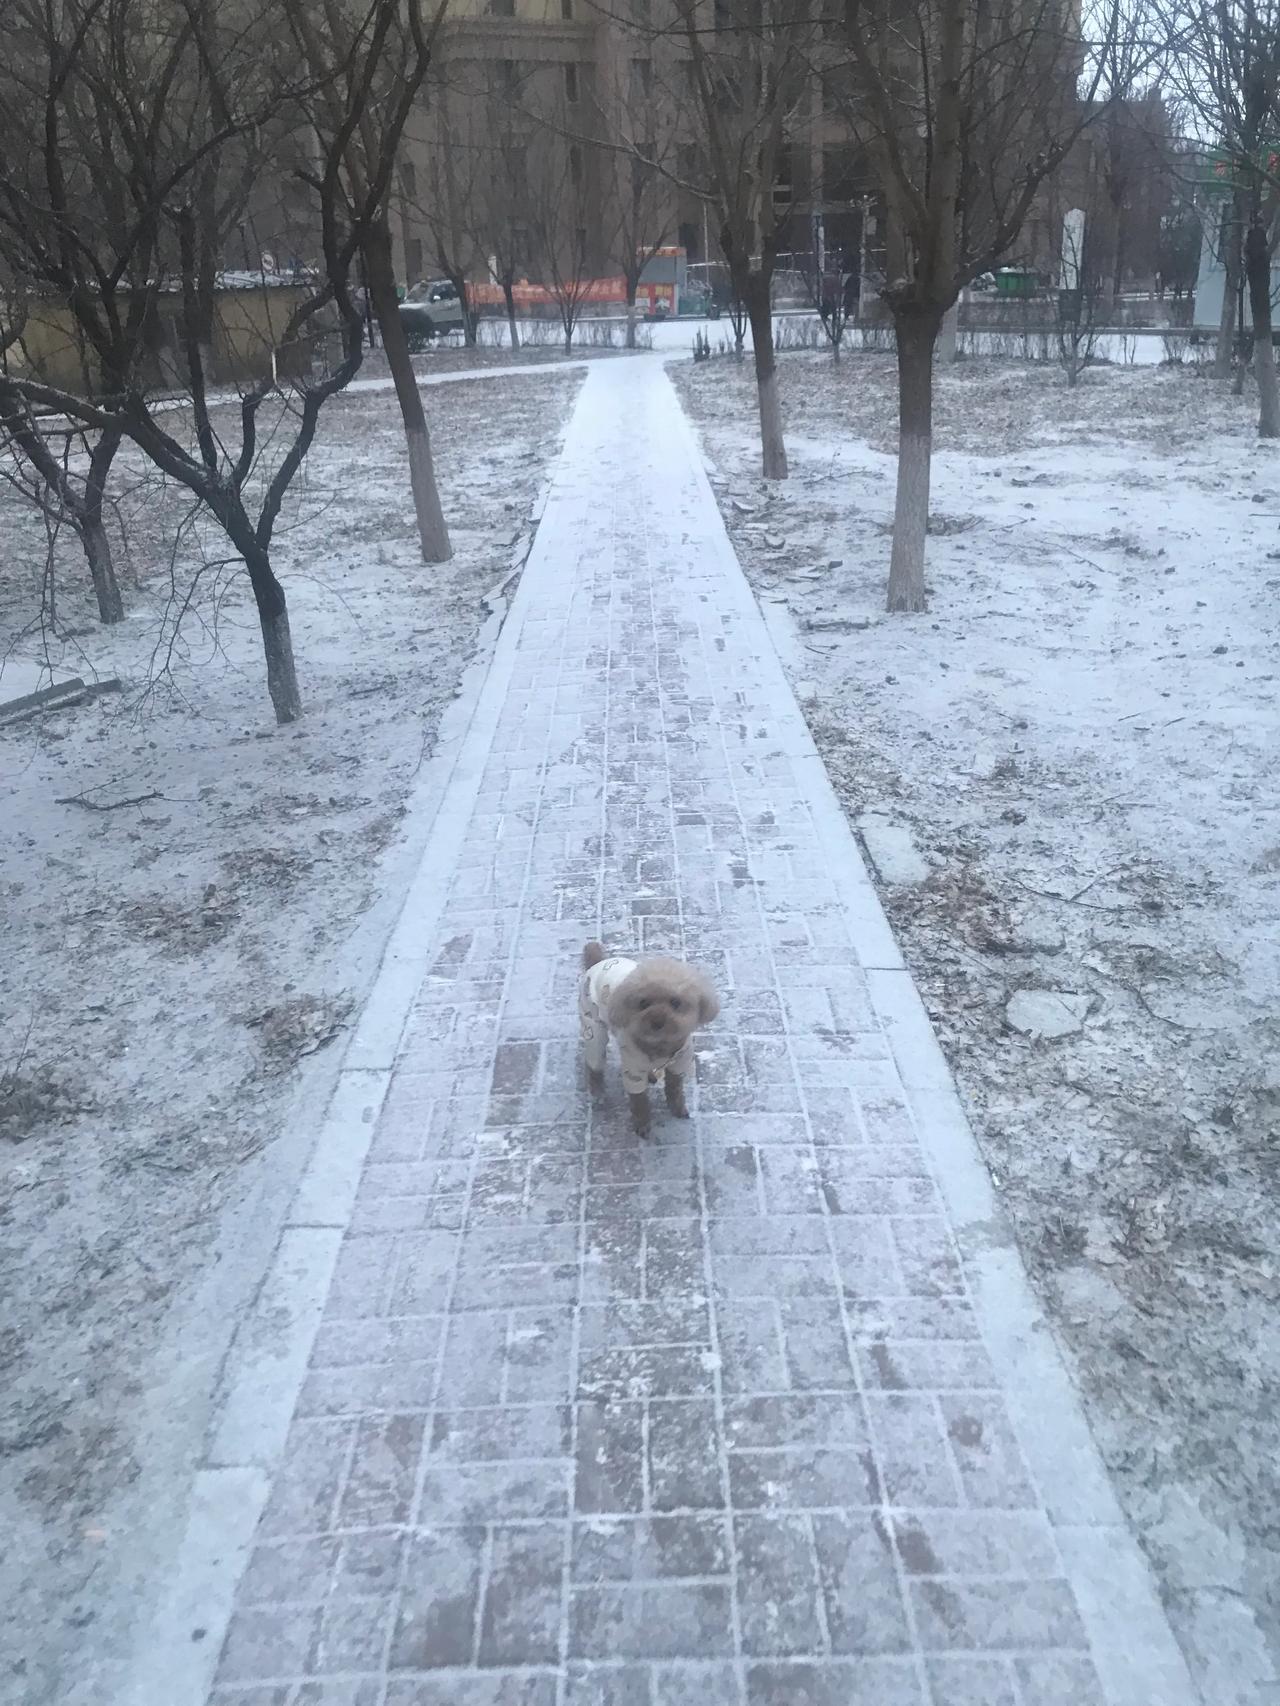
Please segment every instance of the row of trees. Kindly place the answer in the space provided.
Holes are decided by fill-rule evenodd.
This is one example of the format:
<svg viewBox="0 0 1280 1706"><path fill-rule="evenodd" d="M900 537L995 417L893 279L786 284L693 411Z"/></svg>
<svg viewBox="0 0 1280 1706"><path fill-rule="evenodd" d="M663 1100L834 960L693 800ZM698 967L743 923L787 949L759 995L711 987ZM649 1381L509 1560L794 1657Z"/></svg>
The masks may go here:
<svg viewBox="0 0 1280 1706"><path fill-rule="evenodd" d="M891 611L924 609L935 350L963 287L1007 258L1050 181L1087 140L1110 205L1112 288L1124 277L1124 212L1139 166L1160 139L1155 113L1177 106L1196 140L1228 158L1234 185L1237 268L1248 280L1262 434L1280 431L1271 327L1271 263L1280 227L1280 0L1097 0L1088 7L1048 0L840 0L828 14L799 0L745 0L732 12L719 5L710 31L702 11L690 5L680 15L700 132L698 193L712 209L736 296L751 317L765 477L784 478L787 468L768 300L779 237L778 169L794 138L811 124L815 68L828 114L836 114L864 162L889 231L881 298L892 316L898 362L900 431L897 487L887 602Z"/></svg>
<svg viewBox="0 0 1280 1706"><path fill-rule="evenodd" d="M645 260L671 237L675 206L693 201L722 254L740 317L751 326L765 477L788 474L770 306L796 143L821 114L846 137L886 223L882 297L896 329L901 444L887 602L892 610L923 609L935 346L962 288L1011 252L1038 196L1086 131L1113 126L1133 95L1163 76L1234 162L1241 266L1249 272L1265 424L1276 416L1268 291L1280 180L1265 146L1278 125L1280 0L1175 0L1100 1L1084 10L1064 0L860 0L672 0L668 12L597 0L606 41L591 88L534 97L503 60L440 72L431 104L421 100L448 0L261 0L252 10L236 0L9 0L7 56L0 72L0 429L28 492L76 528L106 622L122 613L102 510L114 456L126 441L195 497L245 565L260 617L271 699L281 722L301 713L284 590L272 565L272 541L286 493L313 440L323 405L349 382L363 357L359 281L379 323L405 425L411 484L424 559L444 560L450 545L434 477L428 428L397 310L391 222L393 196L415 203L443 271L464 288L482 270L504 287L513 343L519 339L513 287L537 251L569 341L601 254L616 256L632 305ZM236 231L288 159L289 188L319 234L316 264L261 377L229 406L209 395L215 289ZM84 382L74 391L51 384L32 357L31 324L50 300L70 315ZM149 339L159 303L177 304L178 367L190 414L159 405L149 379Z"/></svg>

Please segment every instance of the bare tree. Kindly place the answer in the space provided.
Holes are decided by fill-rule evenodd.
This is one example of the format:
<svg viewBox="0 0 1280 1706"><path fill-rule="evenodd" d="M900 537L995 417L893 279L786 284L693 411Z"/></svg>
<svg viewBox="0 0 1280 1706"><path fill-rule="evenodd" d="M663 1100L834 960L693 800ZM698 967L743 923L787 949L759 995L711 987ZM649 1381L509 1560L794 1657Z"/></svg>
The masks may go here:
<svg viewBox="0 0 1280 1706"><path fill-rule="evenodd" d="M514 61L500 60L446 67L438 81L436 157L447 147L459 169L456 202L459 224L489 276L502 292L511 350L518 350L522 342L515 296L516 285L534 269L534 251L530 211L531 155L536 126L526 107L526 78Z"/></svg>
<svg viewBox="0 0 1280 1706"><path fill-rule="evenodd" d="M430 61L429 41L438 27L448 0L440 0L431 26L413 4L388 33L388 48L373 72L371 86L360 94L356 123L347 125L358 81L370 71L361 49L368 13L343 7L341 0L282 0L294 35L317 88L310 104L322 149L326 137L344 136L341 180L348 198L347 221L360 224L365 279L404 425L412 495L423 561L444 563L453 554L437 487L427 419L399 311L388 203L393 185L385 163L394 158ZM368 219L357 220L357 210L371 208ZM376 182L380 187L376 199L369 193Z"/></svg>
<svg viewBox="0 0 1280 1706"><path fill-rule="evenodd" d="M677 0L678 26L687 44L691 97L701 131L701 154L707 169L706 197L714 208L734 299L744 307L751 328L761 432L762 466L765 479L786 479L788 471L777 379L772 312L772 288L782 219L789 199L778 190L785 182L791 149L807 119L807 95L820 27L807 0L717 0L709 31L698 0Z"/></svg>
<svg viewBox="0 0 1280 1706"><path fill-rule="evenodd" d="M930 489L934 349L944 317L965 284L997 263L1013 245L1042 182L1061 163L1081 129L1104 110L1098 98L1107 43L1131 21L1122 9L1130 0L1103 0L1100 41L1090 44L1081 37L1080 12L1069 0L993 0L981 7L953 0L845 0L844 27L853 92L844 109L851 130L875 163L889 222L888 276L881 293L893 315L897 347L900 433L895 516L887 602L892 611L925 608L924 563ZM1092 68L1082 100L1077 97L1077 80L1090 53Z"/></svg>
<svg viewBox="0 0 1280 1706"><path fill-rule="evenodd" d="M65 425L45 419L26 399L11 395L0 399L0 448L10 451L18 468L11 482L13 488L55 517L65 517L82 545L97 603L100 622L109 626L124 619L124 607L104 515L107 481L122 436L117 427L106 428L94 433L79 424ZM9 347L16 347L24 369L39 368L22 347L20 314L9 322ZM81 446L82 474L71 467L73 444Z"/></svg>
<svg viewBox="0 0 1280 1706"><path fill-rule="evenodd" d="M594 281L593 260L612 246L596 224L601 201L595 182L601 163L596 149L586 142L563 139L573 133L569 116L560 106L532 150L527 174L529 227L541 277L555 303L564 336L565 352L571 352L575 328L591 295Z"/></svg>
<svg viewBox="0 0 1280 1706"><path fill-rule="evenodd" d="M400 173L400 194L403 224L423 231L433 270L451 282L463 311L464 341L469 348L477 343L477 318L469 294L469 277L482 260L468 215L479 195L477 176L480 160L478 150L461 144L448 122L447 115L442 115L426 147L425 174L412 159L402 162Z"/></svg>
<svg viewBox="0 0 1280 1706"><path fill-rule="evenodd" d="M607 258L619 268L625 285L627 318L626 347L635 348L638 290L646 266L675 233L680 107L673 95L674 69L671 39L642 25L627 30L608 12L600 13L603 41L595 120L596 135L608 142L596 148L605 222L610 238Z"/></svg>
<svg viewBox="0 0 1280 1706"><path fill-rule="evenodd" d="M279 723L295 720L301 707L285 593L271 563L272 538L283 502L314 438L323 404L349 382L362 360L362 325L350 288L353 263L383 211L400 128L427 64L428 38L417 0L365 0L337 108L311 78L298 79L287 14L272 0L251 8L223 0L12 0L10 50L0 73L0 262L69 316L99 375L93 398L12 367L0 376L0 409L46 406L98 432L122 431L169 477L187 487L225 534L247 571L262 634L269 692ZM212 391L209 356L216 322L216 289L225 243L278 138L305 119L315 135L314 161L306 175L319 229L321 264L273 339L260 375L229 408ZM360 195L343 182L352 136L381 88L386 57L394 52L405 67L379 123L380 146ZM164 378L185 392L190 413L159 404L146 380L149 339L166 323L175 329ZM336 361L313 368L314 339L336 321L340 346ZM274 397L265 455L260 415Z"/></svg>
<svg viewBox="0 0 1280 1706"><path fill-rule="evenodd" d="M849 318L850 300L842 267L832 268L822 250L815 245L801 270L806 295L818 316L834 358L839 360Z"/></svg>
<svg viewBox="0 0 1280 1706"><path fill-rule="evenodd" d="M1280 162L1273 149L1280 121L1280 0L1192 0L1178 9L1182 51L1176 63L1182 95L1210 135L1219 153L1231 199L1220 230L1226 279L1216 367L1221 374L1229 364L1237 295L1242 277L1247 285L1252 323L1253 364L1259 390L1259 435L1280 436L1280 408L1272 340L1270 270L1280 225Z"/></svg>
<svg viewBox="0 0 1280 1706"><path fill-rule="evenodd" d="M1091 226L1080 210L1072 210L1063 222L1063 247L1060 279L1058 337L1059 359L1069 387L1074 388L1094 355L1098 332L1097 308L1098 286L1090 240Z"/></svg>

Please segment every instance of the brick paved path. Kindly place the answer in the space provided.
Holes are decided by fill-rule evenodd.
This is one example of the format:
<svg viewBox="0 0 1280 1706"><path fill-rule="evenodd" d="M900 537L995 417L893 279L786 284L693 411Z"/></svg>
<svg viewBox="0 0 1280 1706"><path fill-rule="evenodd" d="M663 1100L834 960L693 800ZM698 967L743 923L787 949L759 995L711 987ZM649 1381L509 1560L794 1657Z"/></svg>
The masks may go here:
<svg viewBox="0 0 1280 1706"><path fill-rule="evenodd" d="M1064 1563L1062 1523L1027 1472L939 1193L867 970L897 962L850 838L822 823L812 747L726 541L665 373L645 359L590 370L513 620L517 639L494 737L337 1260L291 1429L235 1603L211 1698L221 1706L1087 1706L1105 1701L1181 1702L1176 1662L1149 1693L1108 1683L1105 1601L1113 1591ZM597 933L610 945L688 954L711 971L725 997L722 1017L701 1042L694 1121L657 1119L648 1143L631 1135L614 1059L607 1106L590 1107L576 1054L574 994L580 946ZM1120 1535L1116 1581L1138 1568Z"/></svg>

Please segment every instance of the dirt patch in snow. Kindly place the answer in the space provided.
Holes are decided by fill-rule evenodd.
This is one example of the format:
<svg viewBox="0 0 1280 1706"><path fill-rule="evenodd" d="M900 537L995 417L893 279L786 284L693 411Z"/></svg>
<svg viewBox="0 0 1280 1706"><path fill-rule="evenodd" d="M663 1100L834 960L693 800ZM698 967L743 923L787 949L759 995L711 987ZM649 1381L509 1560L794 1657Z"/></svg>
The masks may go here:
<svg viewBox="0 0 1280 1706"><path fill-rule="evenodd" d="M41 519L0 488L0 629L10 681L41 657L92 682L120 677L124 689L0 730L4 952L0 960L0 1525L0 1598L7 1608L0 1700L109 1700L111 1690L84 1681L136 1608L117 1603L138 1576L128 1526L164 1506L160 1462L193 1462L218 1351L218 1326L189 1319L218 1242L283 1166L277 1136L358 1009L416 853L404 815L498 584L508 579L581 376L565 372L434 388L428 402L455 557L442 567L421 563L408 500L404 445L391 392L370 391L331 403L278 533L277 567L288 593L306 717L278 731L269 712L252 598L222 539L194 521L180 492L155 493L145 467L122 454L116 477L128 539L125 624L105 632L94 622L75 539L57 541L55 624L36 618L47 547ZM191 1413L151 1415L162 1345L190 1359ZM253 1286L270 1239L244 1257L241 1289ZM126 1496L144 1506L144 1517L114 1515Z"/></svg>
<svg viewBox="0 0 1280 1706"><path fill-rule="evenodd" d="M1093 1425L1127 1511L1141 1535L1208 1700L1261 1700L1280 1642L1280 832L1280 457L1254 437L1253 407L1190 370L1100 368L1072 392L1056 369L977 360L940 373L927 615L889 618L882 612L893 498L896 399L888 357L789 357L779 367L793 478L770 488L757 478L751 374L728 359L670 369L711 456L723 512L748 576L788 639L784 657L849 816L874 808L907 827L932 868L923 884L880 891L965 1097L1035 1282L1073 1358ZM1067 991L1084 1025L1052 1040L1018 1034L1005 1011L1018 990Z"/></svg>

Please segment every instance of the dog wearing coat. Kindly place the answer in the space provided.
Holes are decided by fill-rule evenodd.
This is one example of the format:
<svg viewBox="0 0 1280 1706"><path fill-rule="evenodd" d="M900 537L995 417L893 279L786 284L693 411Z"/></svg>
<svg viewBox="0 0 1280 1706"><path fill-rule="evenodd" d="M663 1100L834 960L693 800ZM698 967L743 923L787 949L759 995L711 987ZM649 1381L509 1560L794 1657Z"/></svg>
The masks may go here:
<svg viewBox="0 0 1280 1706"><path fill-rule="evenodd" d="M683 962L661 957L642 961L608 954L599 942L585 946L579 999L582 1037L589 1083L594 1095L603 1092L605 1058L610 1034L616 1039L634 1130L644 1136L650 1128L649 1086L662 1077L668 1109L676 1118L689 1118L684 1083L694 1070L693 1033L719 1013L719 1001L707 978Z"/></svg>

